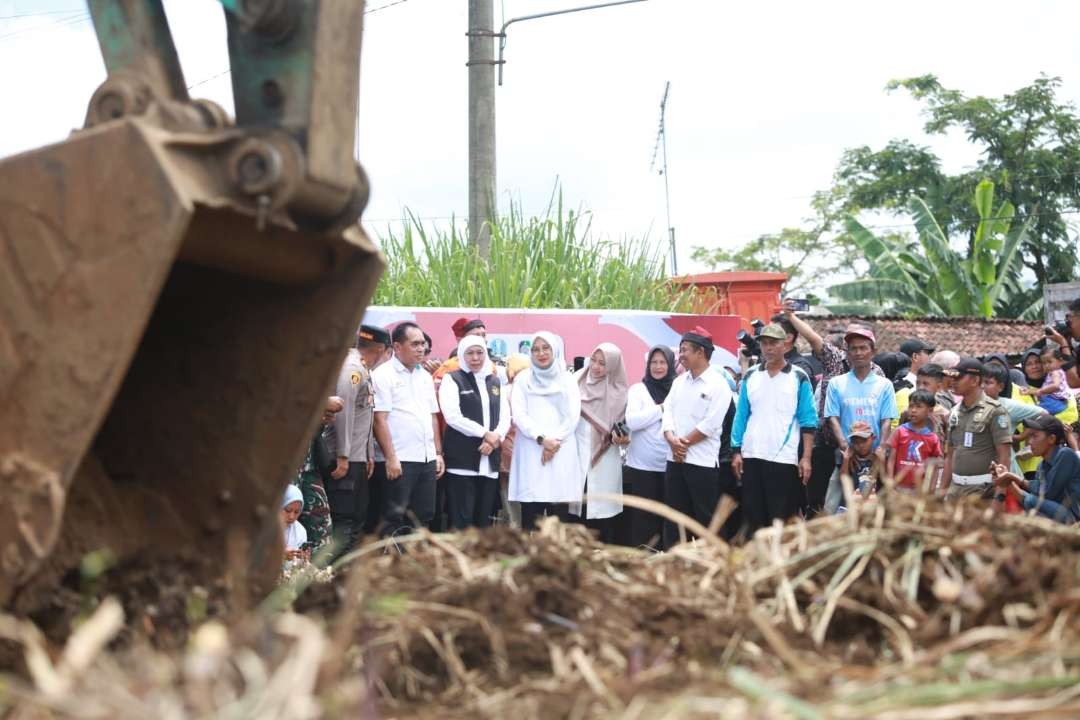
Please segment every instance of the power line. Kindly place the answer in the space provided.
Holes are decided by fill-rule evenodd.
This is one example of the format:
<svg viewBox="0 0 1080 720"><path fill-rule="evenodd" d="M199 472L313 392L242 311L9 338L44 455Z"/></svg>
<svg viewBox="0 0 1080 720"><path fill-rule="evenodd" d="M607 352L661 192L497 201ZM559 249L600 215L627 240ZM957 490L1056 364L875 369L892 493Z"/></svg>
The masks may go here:
<svg viewBox="0 0 1080 720"><path fill-rule="evenodd" d="M231 73L231 68L222 71L188 86L187 89L190 90L227 74ZM364 11L364 15L370 14L382 10L407 2L407 0L395 0L395 1L373 8Z"/></svg>
<svg viewBox="0 0 1080 720"><path fill-rule="evenodd" d="M0 39L8 38L41 30L56 29L61 27L77 25L90 19L89 13L78 11L65 11L69 14L74 14L72 17L64 18L47 23L37 25L27 28L23 28L0 36Z"/></svg>
<svg viewBox="0 0 1080 720"><path fill-rule="evenodd" d="M232 69L230 68L195 83L186 87L190 90L196 87L200 86L230 73Z"/></svg>
<svg viewBox="0 0 1080 720"><path fill-rule="evenodd" d="M0 16L0 20L4 20L52 15L73 13L82 11L78 9L70 9L66 10L60 10L46 11Z"/></svg>
<svg viewBox="0 0 1080 720"><path fill-rule="evenodd" d="M371 9L365 10L364 15L369 14L383 10L393 6L402 4L408 0L396 0L395 2L391 2Z"/></svg>

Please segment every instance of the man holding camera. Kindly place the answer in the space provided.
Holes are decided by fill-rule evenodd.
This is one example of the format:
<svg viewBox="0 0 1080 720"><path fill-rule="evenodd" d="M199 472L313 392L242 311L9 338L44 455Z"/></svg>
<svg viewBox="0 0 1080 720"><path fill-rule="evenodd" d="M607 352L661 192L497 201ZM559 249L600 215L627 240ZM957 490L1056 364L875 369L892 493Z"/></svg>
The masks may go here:
<svg viewBox="0 0 1080 720"><path fill-rule="evenodd" d="M791 321L787 312L782 312L775 315L770 319L770 324L779 325L785 335L783 342L784 359L787 363L802 370L810 380L812 390L816 389L818 382L824 372L823 366L816 358L800 353L796 345L799 336L799 332ZM786 307L800 307L796 300L789 299L784 302Z"/></svg>
<svg viewBox="0 0 1080 720"><path fill-rule="evenodd" d="M1080 370L1075 362L1080 351L1080 297L1070 301L1064 322L1060 326L1046 325L1045 330L1047 339L1059 345L1066 360L1072 361L1072 365L1066 371L1067 380L1070 388L1080 388Z"/></svg>

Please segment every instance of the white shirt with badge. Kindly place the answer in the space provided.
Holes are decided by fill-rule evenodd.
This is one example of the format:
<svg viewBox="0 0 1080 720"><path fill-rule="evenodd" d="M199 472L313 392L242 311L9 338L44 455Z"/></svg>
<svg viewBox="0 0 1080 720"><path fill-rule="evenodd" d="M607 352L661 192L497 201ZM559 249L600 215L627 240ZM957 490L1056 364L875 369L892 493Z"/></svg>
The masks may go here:
<svg viewBox="0 0 1080 720"><path fill-rule="evenodd" d="M688 371L681 374L673 382L670 393L664 403L662 431L674 433L678 437L685 437L696 429L704 435L705 439L689 447L685 462L696 466L717 467L724 420L732 401L732 393L723 375L711 365L696 378ZM666 461L673 461L673 456L669 445L666 456Z"/></svg>
<svg viewBox="0 0 1080 720"><path fill-rule="evenodd" d="M371 373L375 392L375 413L386 412L392 444L399 462L427 462L436 460L436 453L433 422L433 415L439 412L432 376L418 365L410 371L395 357L383 363Z"/></svg>

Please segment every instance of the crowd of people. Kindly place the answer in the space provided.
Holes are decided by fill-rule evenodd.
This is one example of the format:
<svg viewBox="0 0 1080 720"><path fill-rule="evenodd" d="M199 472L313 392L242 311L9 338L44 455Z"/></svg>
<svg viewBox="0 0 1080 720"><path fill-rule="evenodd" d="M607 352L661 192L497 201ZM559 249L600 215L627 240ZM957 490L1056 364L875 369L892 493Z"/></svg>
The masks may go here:
<svg viewBox="0 0 1080 720"><path fill-rule="evenodd" d="M525 353L493 360L482 320L462 318L451 327L459 345L445 362L431 357L431 337L412 321L387 329L362 325L304 462L281 504L288 559L321 550L331 560L357 546L365 536L394 536L422 525L438 530L484 527L501 520L531 530L544 515L586 524L606 542L663 549L681 541L685 528L623 499L635 496L666 505L730 539L746 538L759 528L798 517L845 512L890 492L937 494L952 502L968 495L1000 512L1031 512L1062 523L1080 522L1080 453L1076 441L1080 300L1072 302L1065 326L1050 326L1031 345L975 359L912 337L895 350L879 348L872 328L856 323L821 336L787 304L743 347L738 368L713 364L714 338L700 327L684 334L678 347L656 346L648 351L644 377L630 385L620 348L604 341L586 358L566 359L562 339L546 331L534 332ZM809 354L798 351L799 338L809 346Z"/></svg>

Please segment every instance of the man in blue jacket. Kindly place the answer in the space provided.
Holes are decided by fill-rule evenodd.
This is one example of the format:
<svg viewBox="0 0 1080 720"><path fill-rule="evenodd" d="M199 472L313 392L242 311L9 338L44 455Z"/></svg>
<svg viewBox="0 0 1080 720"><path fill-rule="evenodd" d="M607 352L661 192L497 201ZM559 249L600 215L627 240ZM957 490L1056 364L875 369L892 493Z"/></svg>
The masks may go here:
<svg viewBox="0 0 1080 720"><path fill-rule="evenodd" d="M759 339L763 361L748 370L742 380L731 434L732 468L742 482L742 509L750 533L777 520L785 521L796 515L803 502L803 487L810 477L813 435L818 423L810 377L800 368L791 364L784 354L785 330L778 324L771 324L762 329Z"/></svg>
<svg viewBox="0 0 1080 720"><path fill-rule="evenodd" d="M1032 431L1028 439L1029 446L1034 454L1042 457L1034 478L1029 482L1009 471L1005 465L994 464L992 471L996 493L993 504L1000 511L1009 491L1019 498L1024 509L1064 524L1072 524L1080 521L1080 455L1065 445L1066 431L1062 421L1051 415L1045 414L1025 422L1025 427Z"/></svg>

